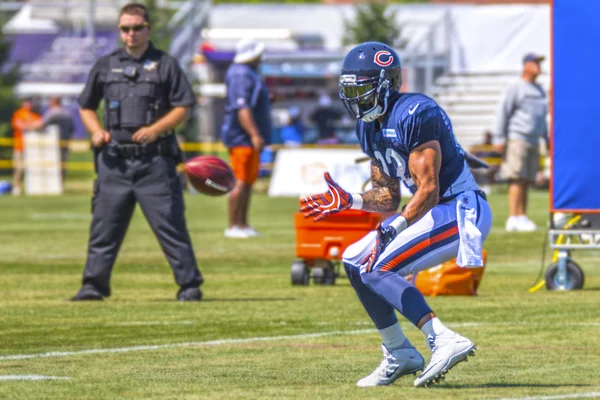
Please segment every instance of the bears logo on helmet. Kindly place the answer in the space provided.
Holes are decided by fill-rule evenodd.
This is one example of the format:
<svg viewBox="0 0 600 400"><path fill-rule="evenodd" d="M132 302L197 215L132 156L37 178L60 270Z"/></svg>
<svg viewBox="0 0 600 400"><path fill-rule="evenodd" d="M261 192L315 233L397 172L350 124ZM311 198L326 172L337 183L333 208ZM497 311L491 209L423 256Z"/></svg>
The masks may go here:
<svg viewBox="0 0 600 400"><path fill-rule="evenodd" d="M374 62L378 65L384 67L390 66L393 62L394 58L390 52L389 51L381 50L376 53L374 57ZM387 55L387 61L382 61L385 60L385 59ZM382 58L383 55L383 59Z"/></svg>

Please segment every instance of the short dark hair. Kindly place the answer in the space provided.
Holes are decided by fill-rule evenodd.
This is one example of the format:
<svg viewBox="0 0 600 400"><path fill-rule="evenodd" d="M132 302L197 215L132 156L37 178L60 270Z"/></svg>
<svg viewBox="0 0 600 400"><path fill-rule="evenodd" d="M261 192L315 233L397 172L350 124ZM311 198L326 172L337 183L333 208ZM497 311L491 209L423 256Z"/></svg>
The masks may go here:
<svg viewBox="0 0 600 400"><path fill-rule="evenodd" d="M122 7L119 14L119 19L123 14L134 15L138 15L143 17L145 22L150 24L150 20L149 16L148 11L145 5L140 3L129 3Z"/></svg>

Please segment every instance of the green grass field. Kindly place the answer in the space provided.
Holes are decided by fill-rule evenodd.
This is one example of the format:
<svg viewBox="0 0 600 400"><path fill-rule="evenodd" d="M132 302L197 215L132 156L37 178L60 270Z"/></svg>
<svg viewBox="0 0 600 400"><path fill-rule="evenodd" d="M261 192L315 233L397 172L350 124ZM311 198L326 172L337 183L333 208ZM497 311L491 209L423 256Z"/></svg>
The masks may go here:
<svg viewBox="0 0 600 400"><path fill-rule="evenodd" d="M113 274L113 296L101 303L72 303L65 300L77 292L85 256L89 223L90 199L87 193L56 198L0 197L0 379L9 375L35 375L61 377L69 379L30 381L0 380L0 398L21 399L126 399L265 398L347 399L358 398L464 399L533 398L568 398L600 396L600 272L598 256L591 252L575 252L575 259L587 273L585 291L527 293L540 268L544 232L520 234L503 232L506 215L505 193L490 197L496 220L487 244L488 264L478 297L439 297L430 299L431 306L446 323L478 344L477 357L452 369L445 382L430 389L413 388L412 378L405 377L388 387L362 389L355 386L356 381L373 370L381 362L380 340L345 277L334 286L291 287L289 272L294 256L293 214L297 203L295 199L274 199L258 194L253 205L253 223L264 236L243 241L225 240L222 235L225 222L225 198L186 197L188 221L199 264L205 277L204 301L194 304L174 302L176 290L172 275L145 220L138 211L132 223ZM532 192L531 217L544 227L548 208L547 193ZM430 355L420 331L401 320L407 334L428 360Z"/></svg>

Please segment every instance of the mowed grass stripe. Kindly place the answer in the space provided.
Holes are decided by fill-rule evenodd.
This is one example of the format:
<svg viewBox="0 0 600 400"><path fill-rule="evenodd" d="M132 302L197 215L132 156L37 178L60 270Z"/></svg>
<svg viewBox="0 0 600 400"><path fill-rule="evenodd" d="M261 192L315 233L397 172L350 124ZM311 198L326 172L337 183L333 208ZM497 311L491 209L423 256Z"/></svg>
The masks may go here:
<svg viewBox="0 0 600 400"><path fill-rule="evenodd" d="M50 352L44 353L0 356L0 361L20 360L40 358L63 357L109 353L120 353L140 351L147 351L187 347L216 346L222 345L239 344L259 342L266 342L283 340L304 339L316 338L328 336L343 335L353 335L366 334L376 332L373 328L366 330L342 331L335 331L305 334L284 336L260 337L237 339L225 339L200 342L195 342L179 343L159 345L146 345L118 348L96 349L91 349L78 351L58 352Z"/></svg>

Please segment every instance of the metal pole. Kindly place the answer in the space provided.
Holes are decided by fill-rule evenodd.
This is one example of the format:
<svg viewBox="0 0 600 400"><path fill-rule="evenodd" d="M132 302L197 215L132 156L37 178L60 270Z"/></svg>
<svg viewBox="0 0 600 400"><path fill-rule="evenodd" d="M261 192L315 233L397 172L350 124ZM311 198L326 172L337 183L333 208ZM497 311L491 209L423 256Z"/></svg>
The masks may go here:
<svg viewBox="0 0 600 400"><path fill-rule="evenodd" d="M452 15L450 10L447 10L445 14L444 20L445 30L445 44L446 50L445 48L446 58L446 69L445 73L448 73L450 71L452 60L452 40L453 28Z"/></svg>
<svg viewBox="0 0 600 400"><path fill-rule="evenodd" d="M433 29L431 28L428 34L427 43L427 50L425 58L425 94L431 95L431 91L433 83L434 55L434 46Z"/></svg>
<svg viewBox="0 0 600 400"><path fill-rule="evenodd" d="M95 16L96 6L95 1L97 0L89 0L88 5L87 27L87 36L92 39L95 38Z"/></svg>
<svg viewBox="0 0 600 400"><path fill-rule="evenodd" d="M195 47L196 39L195 34L196 30L195 21L198 11L198 0L191 0L191 9L188 18L189 37L188 40L188 54L190 58L187 68L188 72L191 73L193 69L193 58L195 54Z"/></svg>

